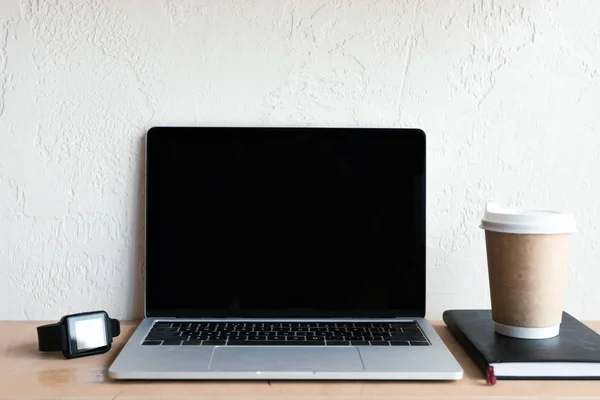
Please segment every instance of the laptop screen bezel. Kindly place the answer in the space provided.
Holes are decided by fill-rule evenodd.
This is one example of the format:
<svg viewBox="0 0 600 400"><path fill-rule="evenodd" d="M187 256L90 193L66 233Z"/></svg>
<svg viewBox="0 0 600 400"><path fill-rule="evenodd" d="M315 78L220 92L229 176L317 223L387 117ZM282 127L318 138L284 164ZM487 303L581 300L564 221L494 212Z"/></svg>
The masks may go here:
<svg viewBox="0 0 600 400"><path fill-rule="evenodd" d="M310 319L385 318L402 318L406 317L419 318L425 317L426 303L426 222L425 207L426 201L426 136L423 130L412 128L388 128L387 130L395 131L406 139L415 141L415 151L422 152L422 160L421 193L423 205L419 218L423 224L419 232L421 236L422 266L421 264L423 280L420 284L420 307L416 309L349 309L342 312L329 310L298 309L274 310L236 310L184 308L176 308L148 307L148 286L146 282L149 268L159 268L154 266L148 256L147 246L144 246L145 258L144 283L144 316L150 318L251 318L288 319ZM157 126L149 129L146 134L144 147L145 153L145 196L144 200L147 205L150 184L147 171L150 160L148 149L153 137L168 132L170 137L189 134L190 131L206 129L240 129L255 130L257 127L191 127L169 126ZM327 127L311 128L285 127L278 127L273 129L296 130L309 129L313 130L332 129ZM148 210L145 205L144 210L145 224L146 230L149 225ZM381 130L387 128L334 128L339 129ZM269 126L257 129L270 129Z"/></svg>

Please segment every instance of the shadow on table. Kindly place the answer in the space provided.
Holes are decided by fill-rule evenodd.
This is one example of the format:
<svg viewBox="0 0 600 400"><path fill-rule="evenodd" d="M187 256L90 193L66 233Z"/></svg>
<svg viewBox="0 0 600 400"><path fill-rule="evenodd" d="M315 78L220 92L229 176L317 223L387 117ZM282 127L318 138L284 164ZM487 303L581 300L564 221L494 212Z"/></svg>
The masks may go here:
<svg viewBox="0 0 600 400"><path fill-rule="evenodd" d="M7 353L10 357L19 358L25 358L29 359L33 358L42 359L64 359L64 357L60 351L56 352L39 352L37 343L23 343L10 348Z"/></svg>

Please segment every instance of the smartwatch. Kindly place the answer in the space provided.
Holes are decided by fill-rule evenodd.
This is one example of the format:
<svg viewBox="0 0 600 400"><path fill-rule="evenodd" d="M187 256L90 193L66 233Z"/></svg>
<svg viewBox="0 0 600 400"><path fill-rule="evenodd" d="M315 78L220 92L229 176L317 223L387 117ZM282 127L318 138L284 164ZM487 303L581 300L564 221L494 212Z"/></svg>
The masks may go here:
<svg viewBox="0 0 600 400"><path fill-rule="evenodd" d="M105 311L95 311L63 316L59 322L37 327L39 351L43 352L52 351L61 351L65 358L69 359L79 357L105 353L110 350L113 339L120 334L120 322L116 319L111 319Z"/></svg>

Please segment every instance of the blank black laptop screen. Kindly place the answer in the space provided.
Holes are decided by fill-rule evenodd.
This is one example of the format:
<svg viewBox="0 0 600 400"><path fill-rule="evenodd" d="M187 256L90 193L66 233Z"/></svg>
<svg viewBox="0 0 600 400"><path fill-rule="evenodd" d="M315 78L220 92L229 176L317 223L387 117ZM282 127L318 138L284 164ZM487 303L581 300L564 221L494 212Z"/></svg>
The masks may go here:
<svg viewBox="0 0 600 400"><path fill-rule="evenodd" d="M289 318L424 316L425 304L425 138L422 131L406 129L314 128L170 128L152 128L147 134L146 241L146 315L165 317L285 317Z"/></svg>

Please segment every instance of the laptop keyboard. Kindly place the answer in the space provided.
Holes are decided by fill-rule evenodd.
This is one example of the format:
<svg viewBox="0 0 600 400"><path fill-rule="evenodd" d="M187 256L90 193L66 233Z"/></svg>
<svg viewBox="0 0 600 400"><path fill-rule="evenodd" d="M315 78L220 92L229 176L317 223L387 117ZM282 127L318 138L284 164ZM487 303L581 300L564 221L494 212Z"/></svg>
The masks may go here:
<svg viewBox="0 0 600 400"><path fill-rule="evenodd" d="M156 322L144 340L142 345L171 346L213 346L217 345L226 346L291 346L429 346L429 342L417 324L413 322L385 323L318 322L297 323L257 322Z"/></svg>

